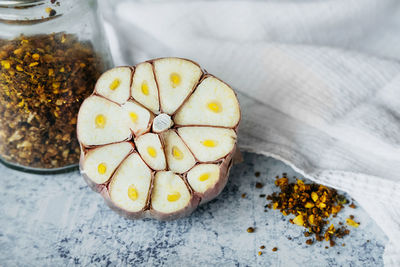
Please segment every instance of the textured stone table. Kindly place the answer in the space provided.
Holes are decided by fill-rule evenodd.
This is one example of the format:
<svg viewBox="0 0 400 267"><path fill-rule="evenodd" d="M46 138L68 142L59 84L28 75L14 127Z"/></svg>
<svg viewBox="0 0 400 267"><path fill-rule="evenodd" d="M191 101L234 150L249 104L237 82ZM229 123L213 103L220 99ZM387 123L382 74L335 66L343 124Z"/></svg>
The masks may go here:
<svg viewBox="0 0 400 267"><path fill-rule="evenodd" d="M337 218L343 220L351 213L362 223L358 229L351 229L350 235L344 238L345 248L340 245L326 249L327 242L321 242L307 247L301 228L288 222L288 218L283 216L277 211L264 212L265 199L258 196L262 193L268 194L274 190L273 182L276 175L287 172L290 177L297 174L278 160L248 153L244 153L244 162L233 167L227 187L217 199L199 208L191 217L171 222L160 222L152 220L129 221L113 213L104 203L101 197L90 190L77 172L58 175L31 175L0 167L2 185L0 191L0 266L22 266L98 265L125 266L129 264L136 266L166 265L177 266L247 266L379 266L383 265L382 255L387 238L383 233L361 208L354 209L346 208ZM261 181L266 185L261 189L255 189L255 181ZM262 256L257 255L260 245L266 245ZM256 227L256 231L250 234L245 230L250 226ZM255 170L262 173L258 179L254 175ZM277 252L270 251L275 246L279 248ZM247 193L247 198L241 198L242 193Z"/></svg>

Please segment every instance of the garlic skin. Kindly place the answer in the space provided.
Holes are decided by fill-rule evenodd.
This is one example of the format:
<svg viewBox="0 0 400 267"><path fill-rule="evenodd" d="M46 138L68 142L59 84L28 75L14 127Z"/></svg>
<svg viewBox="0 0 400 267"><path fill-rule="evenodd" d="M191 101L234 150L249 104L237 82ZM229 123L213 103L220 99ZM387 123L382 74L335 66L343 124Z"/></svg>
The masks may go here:
<svg viewBox="0 0 400 267"><path fill-rule="evenodd" d="M132 67L117 67L106 72L99 78L93 94L84 101L78 115L78 138L81 148L80 170L85 180L91 188L102 195L109 206L121 215L133 219L148 217L163 220L170 220L187 216L198 206L216 197L223 189L227 181L237 140L237 131L240 120L240 107L234 91L225 83L212 75L204 73L197 63L181 58L162 58L141 63Z"/></svg>

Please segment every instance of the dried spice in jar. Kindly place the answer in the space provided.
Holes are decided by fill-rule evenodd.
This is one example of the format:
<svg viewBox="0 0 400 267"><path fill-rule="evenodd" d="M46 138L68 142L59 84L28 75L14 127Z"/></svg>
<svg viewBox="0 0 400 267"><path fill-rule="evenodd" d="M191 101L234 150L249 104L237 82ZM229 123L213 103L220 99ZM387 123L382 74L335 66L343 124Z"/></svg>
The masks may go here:
<svg viewBox="0 0 400 267"><path fill-rule="evenodd" d="M102 62L94 50L91 43L79 41L76 35L62 33L28 36L23 36L10 40L0 40L0 156L8 163L32 168L54 169L78 163L80 151L76 136L77 113L81 103L92 91L96 81L104 69Z"/></svg>

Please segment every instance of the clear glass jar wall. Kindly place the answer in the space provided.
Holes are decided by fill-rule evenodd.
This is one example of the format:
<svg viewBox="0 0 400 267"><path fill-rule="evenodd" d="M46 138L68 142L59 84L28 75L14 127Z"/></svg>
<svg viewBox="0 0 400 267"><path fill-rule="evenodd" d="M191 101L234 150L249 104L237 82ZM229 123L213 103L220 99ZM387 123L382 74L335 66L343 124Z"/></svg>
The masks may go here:
<svg viewBox="0 0 400 267"><path fill-rule="evenodd" d="M76 119L80 104L93 90L94 85L100 74L112 65L109 49L98 14L96 0L57 0L36 0L8 1L0 0L0 160L7 165L27 171L40 172L58 172L78 165L80 149L76 137Z"/></svg>

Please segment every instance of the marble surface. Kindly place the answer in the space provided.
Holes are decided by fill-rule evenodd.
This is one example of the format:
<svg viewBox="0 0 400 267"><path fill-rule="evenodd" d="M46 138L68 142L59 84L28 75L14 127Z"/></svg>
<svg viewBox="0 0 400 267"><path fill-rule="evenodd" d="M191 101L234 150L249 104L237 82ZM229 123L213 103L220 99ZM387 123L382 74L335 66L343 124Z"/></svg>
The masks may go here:
<svg viewBox="0 0 400 267"><path fill-rule="evenodd" d="M160 222L153 220L130 221L120 217L107 207L100 196L89 189L77 172L57 175L35 175L22 173L0 166L2 186L0 188L0 266L52 266L69 265L126 266L127 264L137 266L213 266L225 266L383 266L382 258L384 247L388 240L386 236L361 208L354 209L346 208L337 218L343 220L350 214L354 214L357 220L361 221L360 227L351 231L350 235L340 241L338 246L326 249L327 242L320 242L311 246L306 245L302 228L289 223L287 218L277 211L264 212L265 198L259 198L259 194L268 194L275 190L273 183L275 175L285 172L290 176L297 175L291 168L276 160L249 153L244 153L244 162L233 167L228 184L220 196L215 200L197 209L190 217L170 222ZM258 180L266 185L261 189L256 189L255 184ZM250 234L245 230L251 225L257 230ZM260 245L266 246L261 256L257 255ZM260 171L262 176L255 178L254 171ZM278 252L272 252L272 247L278 247ZM241 198L242 193L247 193L246 199Z"/></svg>

